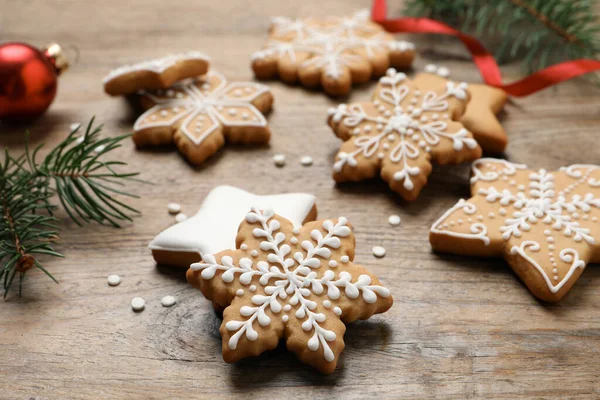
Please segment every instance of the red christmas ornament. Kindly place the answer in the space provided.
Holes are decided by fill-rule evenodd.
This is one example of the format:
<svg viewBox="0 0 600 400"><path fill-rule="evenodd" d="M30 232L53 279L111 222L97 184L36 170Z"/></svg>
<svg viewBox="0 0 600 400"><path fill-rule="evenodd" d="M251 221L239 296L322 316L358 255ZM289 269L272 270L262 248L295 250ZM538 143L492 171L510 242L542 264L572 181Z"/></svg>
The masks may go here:
<svg viewBox="0 0 600 400"><path fill-rule="evenodd" d="M30 118L41 114L50 106L56 94L57 86L57 77L68 68L68 62L61 48L56 44L52 44L44 49L40 50L23 43L12 42L0 44L0 119L15 120Z"/></svg>

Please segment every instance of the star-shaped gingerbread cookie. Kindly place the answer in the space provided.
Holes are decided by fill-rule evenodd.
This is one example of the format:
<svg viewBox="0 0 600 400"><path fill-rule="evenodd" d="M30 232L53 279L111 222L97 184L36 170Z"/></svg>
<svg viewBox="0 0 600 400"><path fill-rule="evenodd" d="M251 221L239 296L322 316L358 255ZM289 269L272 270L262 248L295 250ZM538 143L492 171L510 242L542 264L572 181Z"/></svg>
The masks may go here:
<svg viewBox="0 0 600 400"><path fill-rule="evenodd" d="M311 222L298 229L287 220L267 210L252 209L240 226L236 242L238 250L203 256L203 261L192 265L187 274L188 281L208 298L217 309L224 309L221 328L223 357L226 362L234 362L249 356L255 356L276 347L281 339L285 339L287 348L296 354L301 361L311 365L323 373L333 372L344 346L345 323L368 318L374 314L385 312L392 306L393 301L389 290L381 285L378 279L362 266L353 263L355 240L346 218Z"/></svg>
<svg viewBox="0 0 600 400"><path fill-rule="evenodd" d="M333 177L337 182L356 181L374 177L379 171L383 179L388 182L390 188L407 200L415 200L425 184L432 168L431 161L441 164L449 164L475 160L481 156L481 150L471 133L457 120L463 113L469 98L466 83L445 82L441 84L427 81L417 85L404 74L390 68L381 79L370 102L343 105L330 109L328 122L334 131L344 142L335 160Z"/></svg>
<svg viewBox="0 0 600 400"><path fill-rule="evenodd" d="M473 135L475 139L484 151L498 154L504 152L508 143L508 137L505 130L498 120L497 115L501 111L508 100L508 95L501 89L483 84L469 83L469 91L471 98L466 107L464 114L460 117L460 121ZM419 85L426 82L436 83L441 85L448 82L449 70L443 67L438 67L431 64L426 66L425 71L427 72L417 74L414 80L415 84Z"/></svg>
<svg viewBox="0 0 600 400"><path fill-rule="evenodd" d="M153 145L165 145L174 142L178 148L192 164L198 165L222 147L226 138L229 143L258 144L269 143L270 131L263 113L268 112L272 108L273 98L270 90L267 86L250 82L238 82L228 83L222 74L211 70L207 75L178 83L168 89L148 92L142 91L142 103L150 109L140 116L134 124L133 140L138 147Z"/></svg>
<svg viewBox="0 0 600 400"><path fill-rule="evenodd" d="M396 40L380 26L370 21L368 9L343 18L332 17L320 19L310 18L293 20L281 17L274 18L266 48L252 54L252 67L256 76L262 80L279 76L282 81L293 84L298 80L306 87L322 87L326 93L333 96L346 95L351 89L352 83L363 83L369 81L372 76L381 77L389 67L410 67L415 56L414 44Z"/></svg>
<svg viewBox="0 0 600 400"><path fill-rule="evenodd" d="M209 68L209 57L199 52L191 51L185 53L169 55L165 57L142 62L136 64L123 66L111 71L103 80L104 88L106 93L113 96L131 94L135 93L140 90L154 90L169 87L180 80L205 74Z"/></svg>
<svg viewBox="0 0 600 400"><path fill-rule="evenodd" d="M198 212L193 216L168 228L157 235L148 246L151 250L156 263L188 268L192 263L200 261L203 254L211 254L228 249L235 249L235 239L240 222L252 206L273 210L283 217L291 221L294 227L301 227L303 223L314 220L317 215L316 199L314 195L303 193L291 193L268 195L257 195L232 186L218 186L211 190L202 203Z"/></svg>
<svg viewBox="0 0 600 400"><path fill-rule="evenodd" d="M526 166L497 159L480 159L474 163L471 184L472 197L467 201L461 200L433 224L430 233L430 241L434 250L459 254L479 256L503 257L535 296L540 299L551 302L558 301L570 290L581 274L587 263L600 261L600 167L592 165L572 165L553 172L543 170L529 170Z"/></svg>

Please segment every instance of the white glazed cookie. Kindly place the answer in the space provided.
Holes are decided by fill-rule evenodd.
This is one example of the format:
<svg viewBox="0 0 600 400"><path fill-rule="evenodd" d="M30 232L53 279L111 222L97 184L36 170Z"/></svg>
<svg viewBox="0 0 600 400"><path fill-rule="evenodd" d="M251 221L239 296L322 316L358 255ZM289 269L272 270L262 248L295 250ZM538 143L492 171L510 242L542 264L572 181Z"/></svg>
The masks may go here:
<svg viewBox="0 0 600 400"><path fill-rule="evenodd" d="M600 261L600 167L591 165L572 165L553 172L541 169L537 171L531 170L525 166L498 159L480 159L473 164L473 175L471 179L471 199L461 200L433 224L430 233L430 241L434 250L459 254L479 256L503 257L535 296L545 301L554 302L559 300L569 291L581 274L587 263Z"/></svg>
<svg viewBox="0 0 600 400"><path fill-rule="evenodd" d="M314 220L317 215L316 199L313 195L302 193L294 193L263 196L253 194L231 186L218 186L211 190L202 203L197 214L184 221L170 227L158 234L149 245L156 263L188 268L191 263L200 261L202 254L212 254L223 250L235 248L235 239L238 227L250 208L254 206L271 209L292 222L295 227L300 227L303 223Z"/></svg>
<svg viewBox="0 0 600 400"><path fill-rule="evenodd" d="M238 250L221 252L214 255L204 254L202 262L192 265L187 274L188 281L208 298L218 310L224 308L221 328L223 357L226 362L235 362L245 357L258 355L277 346L280 340L285 339L287 348L296 354L301 361L311 365L323 373L333 373L344 344L345 324L387 311L392 305L393 301L389 290L381 285L378 279L364 267L353 263L355 239L345 218L312 222L295 229L291 222L267 210L252 209L240 226L236 241Z"/></svg>
<svg viewBox="0 0 600 400"><path fill-rule="evenodd" d="M441 164L453 164L476 159L481 156L481 150L471 133L457 120L462 114L469 99L466 83L446 82L442 84L426 81L416 85L402 73L391 68L380 81L370 102L346 104L330 109L328 122L337 136L344 140L333 166L333 177L337 182L356 181L372 178L379 172L382 178L387 181L391 189L407 200L416 200L432 169L431 161Z"/></svg>
<svg viewBox="0 0 600 400"><path fill-rule="evenodd" d="M134 124L133 140L138 147L153 145L165 145L174 142L178 148L192 164L199 165L207 158L217 152L226 140L231 143L258 144L268 143L270 136L270 130L263 114L272 109L273 97L270 90L267 86L251 82L229 82L218 72L210 71L206 76L179 83L167 89L150 92L142 91L142 103L150 109L140 116Z"/></svg>
<svg viewBox="0 0 600 400"><path fill-rule="evenodd" d="M396 40L380 26L370 21L369 12L365 10L343 18L332 17L321 19L310 18L293 20L281 17L274 18L266 48L252 54L252 67L256 76L261 79L268 79L277 76L284 82L293 83L299 80L306 87L322 87L328 95L336 96L348 94L353 83L363 83L374 77L380 77L390 67L410 67L415 56L415 49L412 43Z"/></svg>
<svg viewBox="0 0 600 400"><path fill-rule="evenodd" d="M162 58L146 61L132 65L126 65L113 70L103 79L104 89L106 93L113 96L131 94L143 89L148 90L152 90L166 88L183 79L194 77L205 74L208 70L209 66L209 59L205 54L198 52L193 51L184 53L171 55Z"/></svg>

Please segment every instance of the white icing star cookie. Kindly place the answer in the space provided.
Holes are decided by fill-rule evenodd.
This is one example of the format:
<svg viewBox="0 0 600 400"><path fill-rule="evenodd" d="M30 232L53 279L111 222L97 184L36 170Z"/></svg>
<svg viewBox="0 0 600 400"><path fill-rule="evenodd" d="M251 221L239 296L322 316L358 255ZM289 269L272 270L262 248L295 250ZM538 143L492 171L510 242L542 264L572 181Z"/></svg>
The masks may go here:
<svg viewBox="0 0 600 400"><path fill-rule="evenodd" d="M291 221L296 226L300 226L305 222L314 220L317 216L315 197L309 194L299 193L282 194L262 196L253 194L231 186L217 186L209 193L203 202L197 214L165 230L156 236L149 245L156 263L171 265L188 268L191 263L199 261L202 254L212 254L227 249L234 249L237 230L240 223L251 207L256 206L265 209L272 209L280 215Z"/></svg>

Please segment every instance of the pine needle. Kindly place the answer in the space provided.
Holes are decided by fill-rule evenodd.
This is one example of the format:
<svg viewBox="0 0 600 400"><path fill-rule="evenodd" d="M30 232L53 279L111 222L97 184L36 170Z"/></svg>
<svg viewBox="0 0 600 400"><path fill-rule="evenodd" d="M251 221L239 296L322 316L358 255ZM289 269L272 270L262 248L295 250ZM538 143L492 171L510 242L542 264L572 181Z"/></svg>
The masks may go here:
<svg viewBox="0 0 600 400"><path fill-rule="evenodd" d="M64 257L53 249L53 245L59 238L59 221L52 215L57 208L52 200L56 197L70 218L79 225L93 221L118 228L121 221L132 221L130 214L140 214L136 209L114 198L113 194L138 198L124 189L126 181L140 181L135 173L120 173L113 168L127 165L120 161L104 161L105 156L120 145L129 135L100 139L101 126L94 127L93 117L82 136L78 136L79 128L73 130L67 138L52 150L41 162L37 162L37 155L42 145L30 152L26 133L26 152L18 157L13 157L7 148L4 153L4 159L0 164L0 277L6 298L18 274L19 296L27 272L34 267L40 269L54 281L59 283L35 256L40 255Z"/></svg>
<svg viewBox="0 0 600 400"><path fill-rule="evenodd" d="M496 58L499 62L520 61L530 72L561 61L584 58L597 59L600 48L600 26L594 11L594 2L589 0L568 1L562 0L459 0L451 1L409 0L406 5L405 16L423 16L442 21L485 40L501 37L502 42L494 45Z"/></svg>

